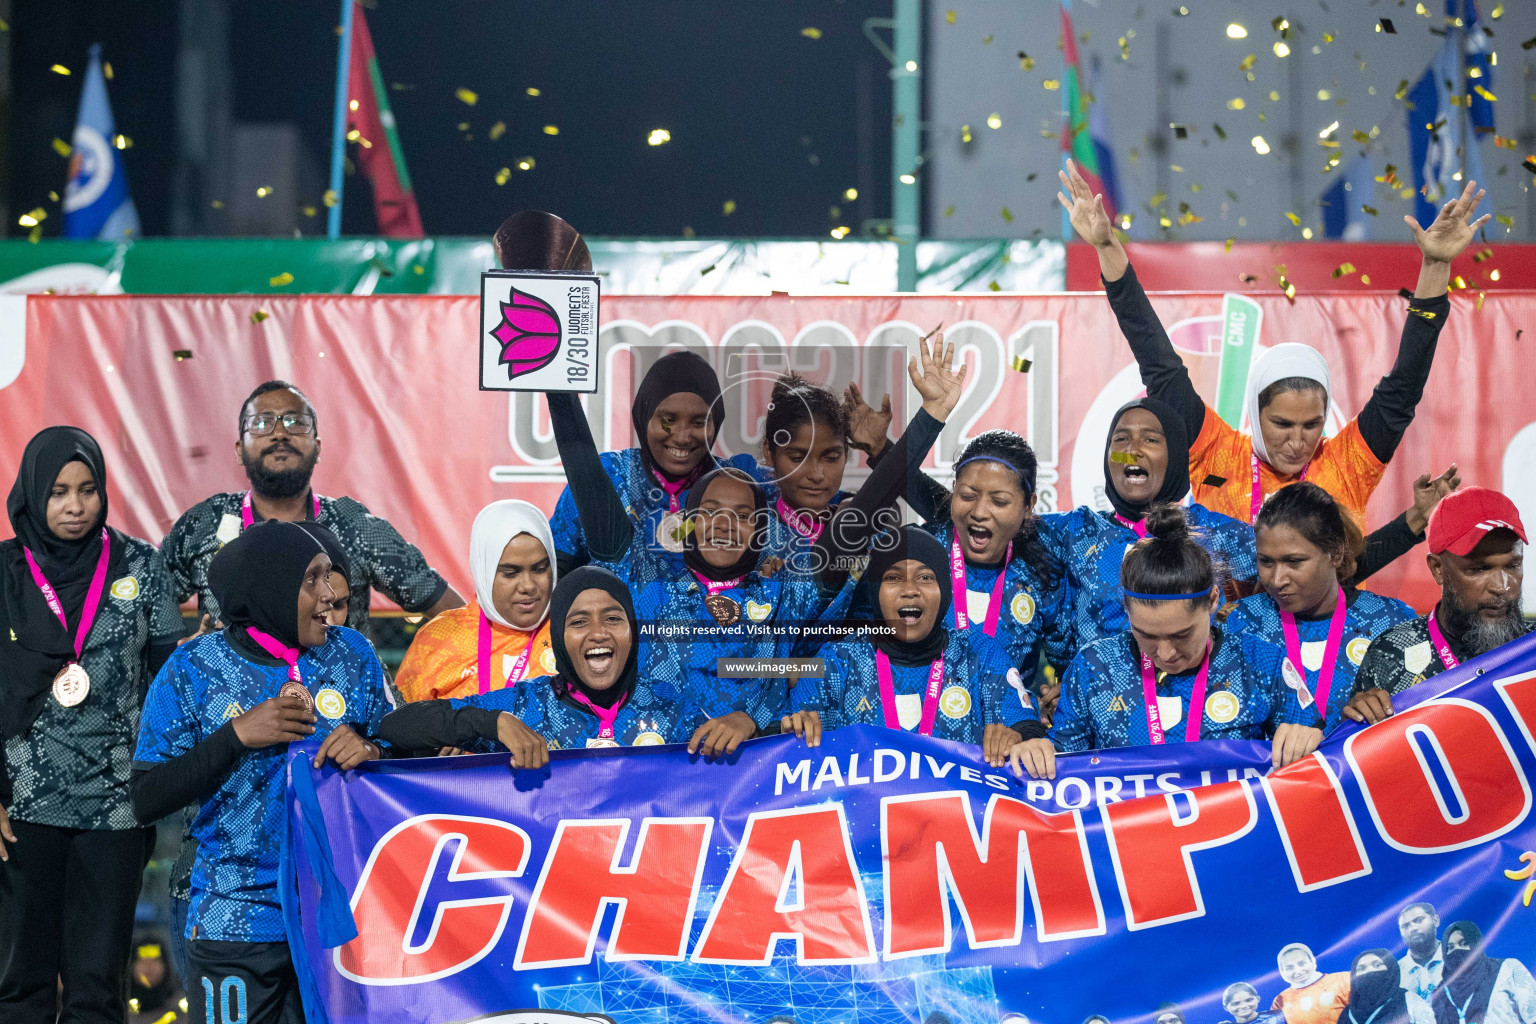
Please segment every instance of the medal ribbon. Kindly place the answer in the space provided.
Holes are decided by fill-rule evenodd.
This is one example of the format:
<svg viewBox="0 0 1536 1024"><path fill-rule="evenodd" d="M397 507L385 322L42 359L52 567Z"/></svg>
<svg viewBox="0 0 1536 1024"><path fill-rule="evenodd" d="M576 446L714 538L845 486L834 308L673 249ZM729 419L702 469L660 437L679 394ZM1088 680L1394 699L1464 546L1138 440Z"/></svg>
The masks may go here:
<svg viewBox="0 0 1536 1024"><path fill-rule="evenodd" d="M1329 695L1342 639L1342 635L1347 612L1347 603L1341 586L1335 610L1332 614L1323 657L1323 661L1313 693L1319 715L1326 720ZM1307 670L1302 662L1299 636L1295 616L1281 609L1280 615L1286 644L1287 656L1306 682Z"/></svg>
<svg viewBox="0 0 1536 1024"><path fill-rule="evenodd" d="M104 591L110 556L110 543L107 531L104 527L101 533L102 548L82 610L81 616L74 642L75 662L79 660L86 640L99 608ZM47 604L68 634L68 628L66 614L56 592L46 579L38 563L30 550L23 547L25 558L35 582L41 591Z"/></svg>
<svg viewBox="0 0 1536 1024"><path fill-rule="evenodd" d="M890 729L902 730L895 704L894 686L890 662L885 652L876 649L876 664L885 726ZM930 665L928 681L924 695L922 715L917 731L923 736L931 736L934 728L941 684L943 679L944 660L941 656Z"/></svg>
<svg viewBox="0 0 1536 1024"><path fill-rule="evenodd" d="M483 695L489 692L491 679L491 663L492 631L489 619L482 609L479 615L477 643L477 665L479 693ZM506 685L510 686L522 678L531 654L531 650L538 632L534 631L529 637L528 643L512 666L505 680Z"/></svg>
<svg viewBox="0 0 1536 1024"><path fill-rule="evenodd" d="M775 503L776 511L784 522L799 535L813 542L818 538L825 525L815 514L808 511L791 509L780 496Z"/></svg>
<svg viewBox="0 0 1536 1024"><path fill-rule="evenodd" d="M1126 527L1134 531L1139 539L1144 539L1147 535L1147 529L1144 518L1133 522L1120 514L1116 513L1113 518Z"/></svg>
<svg viewBox="0 0 1536 1024"><path fill-rule="evenodd" d="M1436 652L1447 669L1453 669L1459 666L1460 662L1451 649L1436 621L1436 611L1432 610L1427 620L1427 625L1431 640Z"/></svg>
<svg viewBox="0 0 1536 1024"><path fill-rule="evenodd" d="M1250 524L1255 520L1262 506L1263 496L1260 480L1260 463L1255 452L1251 454L1251 481ZM1297 483L1307 480L1307 473L1310 466L1310 461L1307 466L1303 468L1297 479Z"/></svg>
<svg viewBox="0 0 1536 1024"><path fill-rule="evenodd" d="M680 493L686 489L687 480L670 481L657 471L652 470L652 475L669 497L668 512L680 511L681 506L679 498Z"/></svg>
<svg viewBox="0 0 1536 1024"><path fill-rule="evenodd" d="M722 592L739 586L746 577L745 575L726 581L714 581L708 579L696 571L689 569L699 582L706 590L708 596L714 596Z"/></svg>
<svg viewBox="0 0 1536 1024"><path fill-rule="evenodd" d="M1166 739L1161 723L1161 714L1157 699L1153 660L1144 651L1140 657L1144 700L1150 742L1155 745L1166 743ZM1194 742L1199 740L1207 686L1211 645L1208 641L1196 680L1186 721L1185 742Z"/></svg>
<svg viewBox="0 0 1536 1024"><path fill-rule="evenodd" d="M952 580L952 602L956 629L966 629L970 626L968 611L965 564L957 536L950 545L950 556ZM996 636L1006 579L1006 572L1012 556L1013 544L1010 540L996 581L993 587L983 631L989 636Z"/></svg>
<svg viewBox="0 0 1536 1024"><path fill-rule="evenodd" d="M599 739L613 740L615 736L614 724L621 709L627 701L628 693L624 694L611 708L604 709L594 703L573 685L568 692L569 697L586 708L599 720Z"/></svg>
<svg viewBox="0 0 1536 1024"><path fill-rule="evenodd" d="M250 637L269 655L286 663L289 668L289 681L303 684L297 662L300 655L299 649L287 647L269 634L253 626L246 626L245 628Z"/></svg>
<svg viewBox="0 0 1536 1024"><path fill-rule="evenodd" d="M254 517L251 491L246 491L242 499L241 508L241 518L242 530L253 525ZM317 523L320 519L320 497L311 490L312 504L312 517Z"/></svg>

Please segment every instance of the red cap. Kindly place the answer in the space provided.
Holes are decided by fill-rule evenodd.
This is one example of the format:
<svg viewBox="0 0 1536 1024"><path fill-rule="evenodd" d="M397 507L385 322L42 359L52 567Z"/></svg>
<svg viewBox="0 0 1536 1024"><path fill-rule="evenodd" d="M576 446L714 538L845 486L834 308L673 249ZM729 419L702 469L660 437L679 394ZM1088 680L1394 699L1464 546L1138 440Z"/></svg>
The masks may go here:
<svg viewBox="0 0 1536 1024"><path fill-rule="evenodd" d="M1430 516L1427 531L1429 552L1437 554L1447 550L1459 556L1467 556L1492 530L1509 529L1524 543L1528 540L1517 508L1510 498L1499 492L1481 487L1467 487L1452 493L1440 501Z"/></svg>

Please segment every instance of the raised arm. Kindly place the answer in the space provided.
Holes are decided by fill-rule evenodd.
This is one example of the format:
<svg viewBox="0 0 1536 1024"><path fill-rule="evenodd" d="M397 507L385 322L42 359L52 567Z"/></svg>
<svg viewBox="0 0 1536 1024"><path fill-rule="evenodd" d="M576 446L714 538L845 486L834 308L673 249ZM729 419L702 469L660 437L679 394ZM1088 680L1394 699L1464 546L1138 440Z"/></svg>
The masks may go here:
<svg viewBox="0 0 1536 1024"><path fill-rule="evenodd" d="M621 560L628 550L634 534L634 527L618 492L603 465L586 418L574 393L548 393L547 400L558 451L574 497L588 549L593 560L611 562Z"/></svg>
<svg viewBox="0 0 1536 1024"><path fill-rule="evenodd" d="M1206 408L1138 280L1104 207L1102 195L1094 195L1071 161L1066 172L1058 172L1065 192L1058 192L1058 199L1069 213L1072 225L1082 239L1095 247L1110 304L1140 369L1141 377L1149 395L1170 404L1184 419L1188 436L1192 442L1200 433L1206 417Z"/></svg>
<svg viewBox="0 0 1536 1024"><path fill-rule="evenodd" d="M1362 437L1380 463L1389 461L1412 419L1431 370L1438 338L1449 311L1448 287L1452 260L1463 252L1490 215L1471 221L1471 215L1486 193L1469 180L1461 196L1445 204L1429 228L1422 228L1412 216L1404 216L1423 255L1417 286L1410 304L1397 356L1391 371L1382 378L1356 420Z"/></svg>

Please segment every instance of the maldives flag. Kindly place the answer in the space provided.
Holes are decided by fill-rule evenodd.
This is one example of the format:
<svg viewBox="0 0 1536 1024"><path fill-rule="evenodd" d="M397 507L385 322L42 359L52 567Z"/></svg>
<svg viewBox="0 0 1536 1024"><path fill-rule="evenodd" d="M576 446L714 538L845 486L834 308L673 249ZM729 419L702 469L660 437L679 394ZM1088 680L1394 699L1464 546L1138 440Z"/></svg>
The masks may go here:
<svg viewBox="0 0 1536 1024"><path fill-rule="evenodd" d="M1061 86L1064 120L1061 142L1062 151L1074 161L1080 173L1094 193L1103 195L1105 209L1112 220L1117 216L1118 197L1112 170L1111 153L1105 140L1096 139L1094 128L1090 121L1076 39L1069 8L1069 0L1063 0L1061 11L1062 23L1062 41L1065 67Z"/></svg>
<svg viewBox="0 0 1536 1024"><path fill-rule="evenodd" d="M372 184L379 235L386 237L421 238L424 233L387 94L362 7L358 4L353 11L348 89L347 140L356 143L354 162Z"/></svg>

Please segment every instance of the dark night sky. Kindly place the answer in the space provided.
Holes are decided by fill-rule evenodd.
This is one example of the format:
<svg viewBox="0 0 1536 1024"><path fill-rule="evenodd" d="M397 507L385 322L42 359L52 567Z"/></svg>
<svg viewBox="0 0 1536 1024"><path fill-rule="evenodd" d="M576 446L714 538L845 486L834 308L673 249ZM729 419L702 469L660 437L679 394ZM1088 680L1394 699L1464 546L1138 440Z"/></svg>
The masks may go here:
<svg viewBox="0 0 1536 1024"><path fill-rule="evenodd" d="M379 0L367 14L386 82L407 86L389 93L427 234L488 235L506 213L529 206L554 210L593 235L678 236L686 225L702 236L824 236L832 225L888 214L890 87L884 60L861 34L865 17L890 17L890 0L677 0L658 4L647 0ZM148 235L166 232L173 184L176 6L171 0L137 0L130 4L60 0L18 0L12 27L11 208L23 213L63 186L64 165L49 142L70 137L88 43L101 40L117 74L108 87L120 131L135 141L126 154L130 184ZM322 0L265 0L233 4L233 65L236 120L297 122L315 160L327 165L336 56L336 5ZM842 200L843 189L859 185L856 85L862 63L873 86L873 188L854 205ZM366 187L350 181L343 230L366 235L375 227ZM537 165L497 187L496 171L532 155ZM672 142L651 148L645 137L656 126L670 130ZM473 108L454 98L460 86L480 94ZM48 72L55 61L76 69L69 79ZM493 142L487 130L500 119L508 129ZM55 207L44 229L55 235L60 221ZM801 36L807 25L823 30L820 40ZM844 207L840 222L829 219L833 205ZM559 125L559 136L544 135L545 124ZM721 208L727 199L738 204L730 217ZM468 121L473 141L456 128Z"/></svg>

